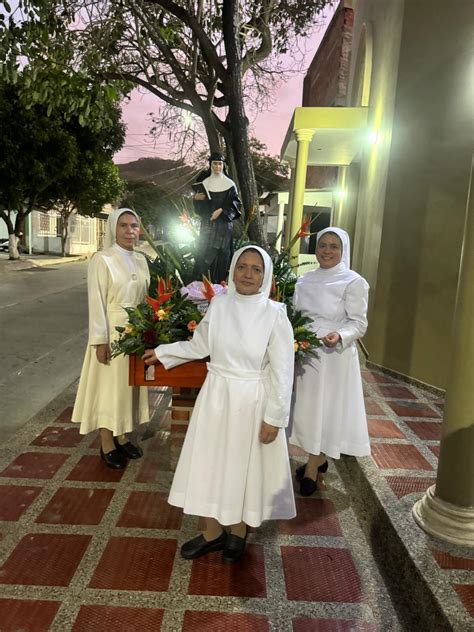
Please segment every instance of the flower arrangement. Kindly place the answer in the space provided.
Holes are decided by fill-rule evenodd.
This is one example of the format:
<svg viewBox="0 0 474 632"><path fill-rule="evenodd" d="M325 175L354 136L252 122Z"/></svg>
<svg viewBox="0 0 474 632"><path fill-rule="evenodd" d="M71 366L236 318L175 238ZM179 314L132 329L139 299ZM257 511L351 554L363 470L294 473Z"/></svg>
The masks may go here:
<svg viewBox="0 0 474 632"><path fill-rule="evenodd" d="M189 339L203 316L195 304L185 296L181 295L173 285L171 277L166 280L158 276L150 285L150 293L143 302L133 308L124 308L128 315L128 323L126 327L116 327L120 337L111 344L112 358L121 354L127 355L136 354L141 356L146 349L154 348L160 344Z"/></svg>
<svg viewBox="0 0 474 632"><path fill-rule="evenodd" d="M200 281L193 281L185 285L182 279L189 279L190 262L188 254L182 254L170 244L156 247L145 229L145 236L157 255L155 260L149 262L151 277L149 292L145 300L133 308L125 308L128 315L128 322L126 326L116 328L120 335L112 344L112 356L137 354L141 356L146 349L153 348L161 344L190 339L202 318L212 298L227 291L226 283L213 284L205 277ZM285 250L272 256L274 267L274 276L271 295L272 299L286 304L288 317L293 327L295 358L301 359L308 355L314 355L321 343L310 327L311 319L303 315L293 307L292 299L297 278L290 264L290 249L294 242L307 234L308 226L305 222ZM235 246L240 247L248 244L242 241Z"/></svg>

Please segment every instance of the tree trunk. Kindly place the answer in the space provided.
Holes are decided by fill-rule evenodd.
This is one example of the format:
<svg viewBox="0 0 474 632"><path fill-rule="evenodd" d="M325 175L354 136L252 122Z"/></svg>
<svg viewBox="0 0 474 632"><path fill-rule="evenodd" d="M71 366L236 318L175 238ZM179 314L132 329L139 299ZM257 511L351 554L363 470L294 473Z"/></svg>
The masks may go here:
<svg viewBox="0 0 474 632"><path fill-rule="evenodd" d="M13 223L11 219L9 210L0 210L0 216L5 222L7 226L8 233L9 239L9 260L18 260L20 257L18 247L18 240Z"/></svg>
<svg viewBox="0 0 474 632"><path fill-rule="evenodd" d="M220 144L220 140L218 132L210 111L206 110L203 108L199 107L199 115L204 125L209 144L210 153L222 151Z"/></svg>
<svg viewBox="0 0 474 632"><path fill-rule="evenodd" d="M12 233L13 234L9 234L9 259L12 260L16 260L20 259L20 256L18 246L19 240L16 234Z"/></svg>
<svg viewBox="0 0 474 632"><path fill-rule="evenodd" d="M239 38L239 2L235 0L223 0L223 23L224 41L228 66L226 86L226 92L229 104L229 112L228 116L232 138L232 147L242 198L246 223L248 223L248 234L251 240L256 242L268 250L268 246L259 215L257 185L250 150L248 136L248 121L244 107L244 98L242 82L242 67L241 46Z"/></svg>

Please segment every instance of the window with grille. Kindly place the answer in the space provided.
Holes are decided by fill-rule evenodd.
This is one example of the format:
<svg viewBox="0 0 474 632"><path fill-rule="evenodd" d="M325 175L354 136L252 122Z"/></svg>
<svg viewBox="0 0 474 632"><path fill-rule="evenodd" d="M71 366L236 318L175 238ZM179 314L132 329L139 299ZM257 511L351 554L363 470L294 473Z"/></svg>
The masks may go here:
<svg viewBox="0 0 474 632"><path fill-rule="evenodd" d="M39 228L38 235L43 236L56 237L58 234L58 220L60 220L60 216L56 212L52 211L48 211L47 213L39 212ZM60 224L59 229L60 231Z"/></svg>

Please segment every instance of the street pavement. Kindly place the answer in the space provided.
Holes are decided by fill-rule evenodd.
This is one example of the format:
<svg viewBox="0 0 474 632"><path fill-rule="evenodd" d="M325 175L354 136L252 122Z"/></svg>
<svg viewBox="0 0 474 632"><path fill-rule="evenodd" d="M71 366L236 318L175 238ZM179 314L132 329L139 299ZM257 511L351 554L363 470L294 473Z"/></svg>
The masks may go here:
<svg viewBox="0 0 474 632"><path fill-rule="evenodd" d="M3 438L8 438L23 426L28 420L79 377L87 336L87 262L80 262L27 268L5 273L0 276L0 329L2 333L0 372L0 420Z"/></svg>

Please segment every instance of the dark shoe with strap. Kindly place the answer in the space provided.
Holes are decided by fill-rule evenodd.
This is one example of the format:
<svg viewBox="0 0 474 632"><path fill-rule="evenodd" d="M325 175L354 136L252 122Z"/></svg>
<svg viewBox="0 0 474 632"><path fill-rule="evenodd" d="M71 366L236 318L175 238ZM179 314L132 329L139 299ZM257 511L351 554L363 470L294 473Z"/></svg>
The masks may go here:
<svg viewBox="0 0 474 632"><path fill-rule="evenodd" d="M246 543L248 532L248 530L243 538L232 533L228 534L224 549L222 560L226 563L235 563L239 561L242 557L245 551Z"/></svg>
<svg viewBox="0 0 474 632"><path fill-rule="evenodd" d="M181 556L186 559L196 559L211 552L223 550L226 542L227 535L224 530L219 537L213 540L207 541L202 534L183 544L181 548Z"/></svg>
<svg viewBox="0 0 474 632"><path fill-rule="evenodd" d="M301 481L303 480L307 464L305 464L295 469L295 476L297 481ZM318 472L323 473L325 473L328 469L328 462L327 459L324 463L319 466L318 467Z"/></svg>
<svg viewBox="0 0 474 632"><path fill-rule="evenodd" d="M127 460L123 454L116 449L115 449L106 453L104 453L101 447L100 452L101 458L109 468L117 470L124 469L127 464Z"/></svg>
<svg viewBox="0 0 474 632"><path fill-rule="evenodd" d="M125 457L129 459L140 459L143 455L143 450L138 446L136 446L129 441L124 444L119 443L116 437L114 437L114 443L118 451Z"/></svg>
<svg viewBox="0 0 474 632"><path fill-rule="evenodd" d="M304 477L300 483L300 492L301 496L307 497L312 495L317 489L317 485L315 481L308 477Z"/></svg>

